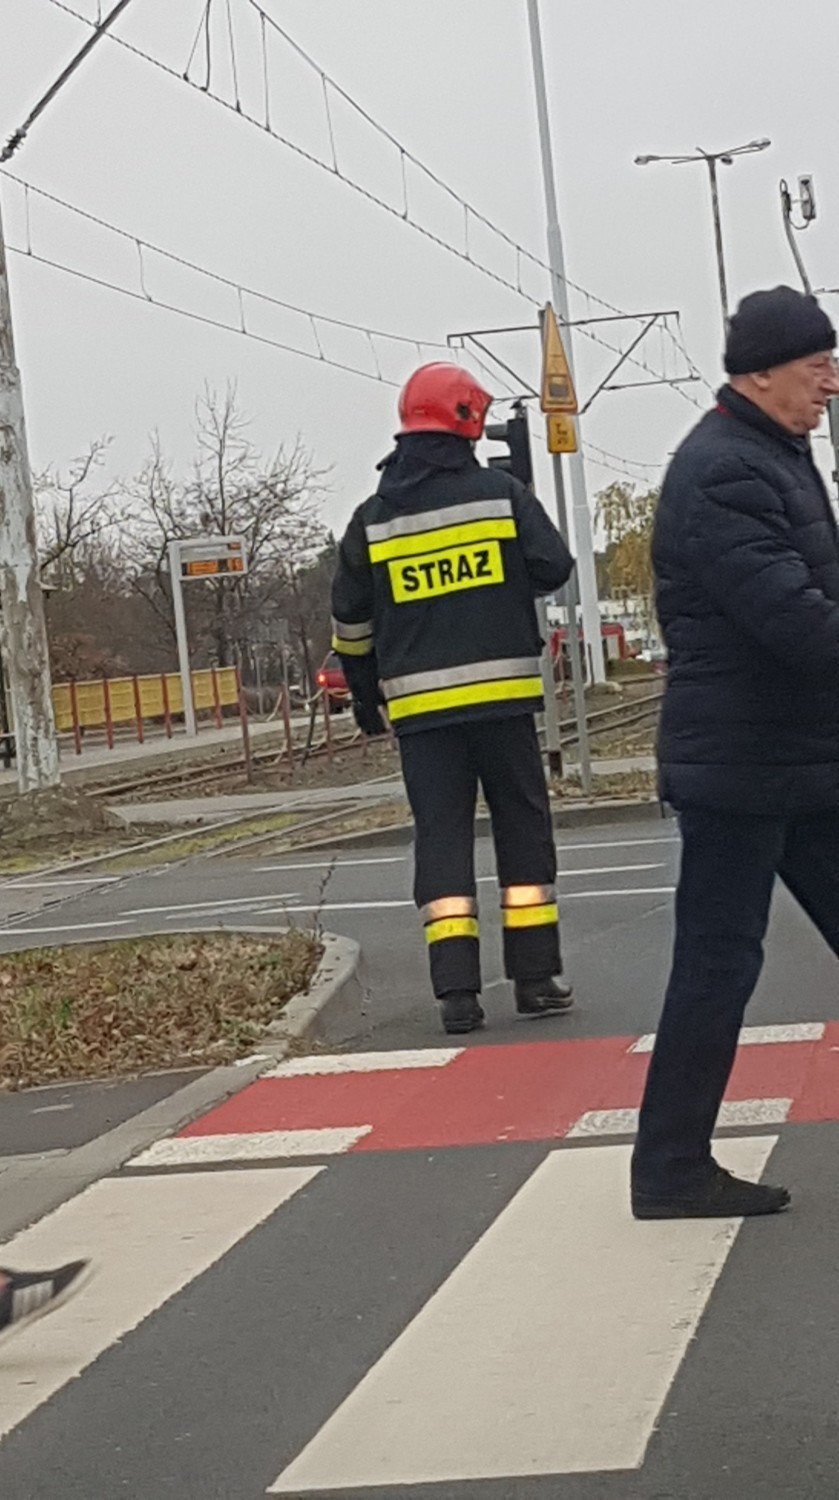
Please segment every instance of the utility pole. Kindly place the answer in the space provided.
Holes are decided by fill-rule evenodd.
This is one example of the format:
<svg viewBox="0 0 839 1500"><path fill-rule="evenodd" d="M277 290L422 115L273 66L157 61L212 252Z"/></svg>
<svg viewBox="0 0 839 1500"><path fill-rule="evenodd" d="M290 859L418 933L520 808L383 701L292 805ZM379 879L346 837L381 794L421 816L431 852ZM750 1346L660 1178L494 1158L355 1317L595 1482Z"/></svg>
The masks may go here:
<svg viewBox="0 0 839 1500"><path fill-rule="evenodd" d="M574 368L567 285L565 278L564 253L559 219L541 37L538 0L528 0L528 13L547 217L548 258L551 272L552 302L565 329L567 357L573 380ZM592 518L587 496L585 470L579 442L579 424L575 418L578 434L577 451L569 455L574 539L577 561L577 577L582 610L582 623L589 678L595 684L605 683L605 667L602 647L601 624L595 566ZM554 466L555 481L562 480L561 458L556 456ZM569 621L569 650L576 637L576 620ZM557 508L559 512L560 498L557 492Z"/></svg>
<svg viewBox="0 0 839 1500"><path fill-rule="evenodd" d="M711 153L698 146L692 154L670 155L647 154L635 156L635 164L641 166L657 163L673 164L677 165L698 162L704 163L708 170L709 176L716 257L724 335L727 335L729 319L728 295L721 222L717 170L717 164L732 165L735 157L758 153L772 145L770 139L762 138L722 152Z"/></svg>
<svg viewBox="0 0 839 1500"><path fill-rule="evenodd" d="M588 796L592 789L592 775L589 738L585 698L585 675L577 619L580 597L576 568L563 589L568 614L567 639L571 668L576 721L577 725L580 778L583 791ZM567 544L568 538L567 511L561 455L553 454L553 469L559 531Z"/></svg>
<svg viewBox="0 0 839 1500"><path fill-rule="evenodd" d="M16 748L18 785L21 794L60 785L59 758L51 690L48 644L39 570L31 476L27 449L21 384L15 358L5 243L0 209L0 642L8 671Z"/></svg>

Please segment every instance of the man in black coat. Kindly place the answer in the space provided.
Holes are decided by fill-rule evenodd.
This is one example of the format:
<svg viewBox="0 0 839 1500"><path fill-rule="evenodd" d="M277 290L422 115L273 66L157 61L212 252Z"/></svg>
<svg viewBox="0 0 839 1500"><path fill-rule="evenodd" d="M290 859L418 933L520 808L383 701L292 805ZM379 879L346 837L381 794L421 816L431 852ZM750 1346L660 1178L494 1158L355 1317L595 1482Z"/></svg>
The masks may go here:
<svg viewBox="0 0 839 1500"><path fill-rule="evenodd" d="M790 1203L786 1189L740 1181L718 1167L711 1154L711 1136L733 1064L744 1010L758 979L775 875L779 876L839 955L839 539L827 492L813 461L809 438L839 387L835 329L815 300L785 286L747 296L730 323L724 360L729 379L717 402L680 447L665 478L652 542L658 610L670 662L659 740L661 794L679 814L683 847L677 897L673 964L643 1100L632 1167L632 1207L636 1218L736 1216L778 1212Z"/></svg>

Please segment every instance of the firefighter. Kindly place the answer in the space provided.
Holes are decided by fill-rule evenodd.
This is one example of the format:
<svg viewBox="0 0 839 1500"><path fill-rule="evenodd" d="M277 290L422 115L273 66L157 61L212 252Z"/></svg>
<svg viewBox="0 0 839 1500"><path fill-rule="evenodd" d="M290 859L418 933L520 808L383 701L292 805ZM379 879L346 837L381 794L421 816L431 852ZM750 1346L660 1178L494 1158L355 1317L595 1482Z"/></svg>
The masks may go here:
<svg viewBox="0 0 839 1500"><path fill-rule="evenodd" d="M341 656L359 728L370 737L388 732L382 706L398 739L404 779L415 825L415 898L425 925L432 985L447 1033L468 1033L483 1024L474 852L474 818L479 784L490 812L501 895L505 968L514 985L519 1014L540 1017L569 1009L571 987L555 978L562 973L555 884L556 850L534 715L543 705L535 596L552 592L566 583L574 564L566 546L535 496L505 470L481 467L474 453L492 399L470 373L448 363L433 363L414 371L401 393L396 448L381 464L378 491L355 510L341 544L332 594L334 648Z"/></svg>

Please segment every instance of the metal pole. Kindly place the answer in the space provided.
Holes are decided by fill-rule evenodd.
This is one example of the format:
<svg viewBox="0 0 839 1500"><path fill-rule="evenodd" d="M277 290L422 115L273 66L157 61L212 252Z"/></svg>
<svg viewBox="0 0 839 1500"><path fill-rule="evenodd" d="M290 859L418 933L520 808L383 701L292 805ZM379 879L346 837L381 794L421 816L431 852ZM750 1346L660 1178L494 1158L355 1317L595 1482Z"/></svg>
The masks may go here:
<svg viewBox="0 0 839 1500"><path fill-rule="evenodd" d="M545 730L545 743L548 767L551 776L562 777L563 764L553 662L550 650L550 634L547 615L547 606L544 598L540 597L536 601L536 610L540 634L544 642L541 660L541 670L545 708L544 712L541 716Z"/></svg>
<svg viewBox="0 0 839 1500"><path fill-rule="evenodd" d="M792 222L792 205L791 196L786 182L782 181L780 185L781 202L785 233L793 256L806 294L812 295L813 288L795 238Z"/></svg>
<svg viewBox="0 0 839 1500"><path fill-rule="evenodd" d="M197 733L192 684L182 583L180 569L180 543L176 540L169 543L168 551L173 605L182 693L186 734L191 737L195 737Z"/></svg>
<svg viewBox="0 0 839 1500"><path fill-rule="evenodd" d="M727 335L729 320L727 285L721 224L716 159L711 155L702 153L709 170L717 263L724 332Z"/></svg>
<svg viewBox="0 0 839 1500"><path fill-rule="evenodd" d="M548 257L551 269L552 301L564 330L564 340L570 371L574 378L574 364L563 247L559 220L540 28L538 0L528 0L528 12L545 196L546 201ZM579 425L577 421L578 449L570 458L573 523L583 627L590 680L599 685L606 681L602 648L601 623L595 566L592 519L587 497L585 471L579 444Z"/></svg>
<svg viewBox="0 0 839 1500"><path fill-rule="evenodd" d="M0 643L8 671L16 750L18 785L22 794L60 784L59 758L51 689L48 643L39 573L32 487L26 440L22 391L15 356L2 221L0 216Z"/></svg>
<svg viewBox="0 0 839 1500"><path fill-rule="evenodd" d="M577 614L580 602L576 569L563 589L568 616L568 648L572 674L575 715L577 725L579 762L582 788L586 796L592 791L592 776L590 750L586 712L583 663L578 631ZM553 456L553 467L556 504L560 533L567 539L567 513L561 457L557 454Z"/></svg>

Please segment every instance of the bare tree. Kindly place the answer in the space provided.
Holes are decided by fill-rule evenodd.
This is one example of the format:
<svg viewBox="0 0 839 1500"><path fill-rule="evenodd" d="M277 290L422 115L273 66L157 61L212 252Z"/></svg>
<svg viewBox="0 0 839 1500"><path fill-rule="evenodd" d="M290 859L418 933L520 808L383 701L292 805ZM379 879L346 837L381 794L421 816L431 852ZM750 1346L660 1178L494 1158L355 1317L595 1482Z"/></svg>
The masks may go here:
<svg viewBox="0 0 839 1500"><path fill-rule="evenodd" d="M242 578L219 578L189 588L186 600L194 637L201 637L220 666L240 659L261 610L276 611L303 572L317 560L329 537L320 519L325 472L315 469L311 455L298 438L291 446L280 446L270 458L263 457L248 436L249 422L239 408L235 386L230 386L222 397L208 387L196 408L197 452L192 472L187 481L177 482L156 438L144 469L131 488L135 525L123 544L133 586L161 621L174 633L166 558L169 541L185 537L238 535L244 537L250 569Z"/></svg>
<svg viewBox="0 0 839 1500"><path fill-rule="evenodd" d="M113 524L116 486L113 482L102 489L91 482L103 464L111 439L101 438L91 442L86 453L74 461L65 475L50 468L33 477L42 581L58 588L71 588L78 582L85 569L89 549L107 533Z"/></svg>

